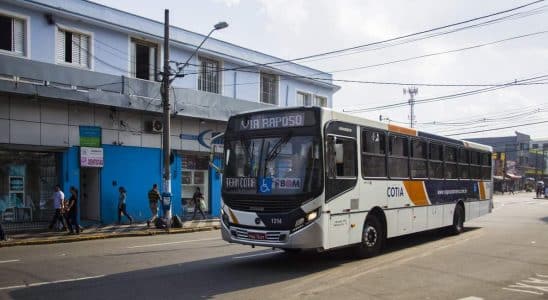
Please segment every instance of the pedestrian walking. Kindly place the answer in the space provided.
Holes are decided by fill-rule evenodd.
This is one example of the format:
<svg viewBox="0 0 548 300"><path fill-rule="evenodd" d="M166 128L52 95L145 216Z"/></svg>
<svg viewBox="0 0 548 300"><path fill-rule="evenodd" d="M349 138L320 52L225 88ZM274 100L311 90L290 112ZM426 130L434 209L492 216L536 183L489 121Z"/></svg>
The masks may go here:
<svg viewBox="0 0 548 300"><path fill-rule="evenodd" d="M78 220L78 191L73 185L70 189L71 196L68 201L68 203L65 209L66 213L67 222L70 235L71 234L80 234L80 228Z"/></svg>
<svg viewBox="0 0 548 300"><path fill-rule="evenodd" d="M203 211L204 202L205 202L203 195L201 192L199 187L196 187L196 190L194 194L193 195L192 200L194 204L194 213L192 219L193 221L196 216L197 211L199 210L201 214L203 219L207 218L206 217Z"/></svg>
<svg viewBox="0 0 548 300"><path fill-rule="evenodd" d="M59 221L65 228L66 226L65 221L63 217L64 197L65 198L64 194L61 190L60 184L56 184L54 188L53 201L55 212L53 217L50 223L49 228L50 230L54 228L54 226L57 226Z"/></svg>
<svg viewBox="0 0 548 300"><path fill-rule="evenodd" d="M127 213L126 202L127 195L124 187L119 187L119 192L118 211L118 224L121 224L121 220L122 214L126 216L129 220L130 224L132 224L133 220L133 218Z"/></svg>
<svg viewBox="0 0 548 300"><path fill-rule="evenodd" d="M159 193L157 184L153 184L152 188L148 193L149 205L151 213L151 219L147 221L147 227L150 227L150 223L154 224L158 217L158 204L161 197L160 193Z"/></svg>

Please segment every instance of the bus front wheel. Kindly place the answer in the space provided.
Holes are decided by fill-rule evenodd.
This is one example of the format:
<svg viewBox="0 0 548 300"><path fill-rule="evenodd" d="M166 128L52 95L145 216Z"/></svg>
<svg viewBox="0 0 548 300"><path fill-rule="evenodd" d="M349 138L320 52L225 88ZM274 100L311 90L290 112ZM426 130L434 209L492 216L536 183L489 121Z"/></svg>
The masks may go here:
<svg viewBox="0 0 548 300"><path fill-rule="evenodd" d="M384 229L381 222L376 215L369 215L364 224L362 235L362 241L356 248L356 253L359 258L367 258L372 257L378 254L381 250L384 243Z"/></svg>

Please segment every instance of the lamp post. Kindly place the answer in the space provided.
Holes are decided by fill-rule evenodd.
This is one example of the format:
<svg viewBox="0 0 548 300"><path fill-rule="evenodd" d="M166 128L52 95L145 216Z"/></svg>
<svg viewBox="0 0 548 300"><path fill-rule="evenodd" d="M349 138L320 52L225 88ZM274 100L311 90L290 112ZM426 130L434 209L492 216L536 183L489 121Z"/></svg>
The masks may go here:
<svg viewBox="0 0 548 300"><path fill-rule="evenodd" d="M214 31L223 29L229 26L226 22L220 22L214 25L214 27L202 41L187 60L184 64L177 64L177 72L174 74L171 73L170 65L169 32L169 11L167 8L165 11L164 36L164 64L162 76L162 83L161 90L162 94L163 116L163 120L164 124L163 129L163 141L162 145L163 155L163 185L162 202L164 213L164 217L169 228L171 225L172 216L171 193L170 150L170 110L169 92L170 86L174 79L178 77L183 77L182 71L189 63L192 58L198 51Z"/></svg>

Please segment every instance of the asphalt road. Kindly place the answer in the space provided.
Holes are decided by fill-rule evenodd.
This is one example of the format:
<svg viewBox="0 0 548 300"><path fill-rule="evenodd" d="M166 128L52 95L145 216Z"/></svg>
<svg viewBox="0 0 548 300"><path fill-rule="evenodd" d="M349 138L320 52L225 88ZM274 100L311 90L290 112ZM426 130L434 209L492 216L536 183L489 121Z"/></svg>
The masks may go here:
<svg viewBox="0 0 548 300"><path fill-rule="evenodd" d="M317 254L311 253L293 256L268 249L228 244L221 240L219 231L184 234L99 240L74 243L0 248L0 299L205 299L209 298L232 299L300 299L304 298L341 299L548 299L548 200L532 198L534 194L520 194L513 196L499 196L495 201L496 210L491 214L467 223L466 232L458 236L451 236L441 230L407 236L389 240L385 253L377 257L364 260L355 260L344 250Z"/></svg>

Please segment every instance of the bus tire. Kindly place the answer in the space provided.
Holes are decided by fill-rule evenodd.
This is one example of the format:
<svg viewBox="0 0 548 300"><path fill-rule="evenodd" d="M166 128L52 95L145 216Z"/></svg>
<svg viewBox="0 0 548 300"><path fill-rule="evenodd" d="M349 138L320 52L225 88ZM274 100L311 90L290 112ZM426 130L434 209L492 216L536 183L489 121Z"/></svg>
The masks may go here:
<svg viewBox="0 0 548 300"><path fill-rule="evenodd" d="M463 206L459 204L457 204L454 211L453 224L451 227L451 231L454 235L458 235L464 231L464 221L465 215Z"/></svg>
<svg viewBox="0 0 548 300"><path fill-rule="evenodd" d="M369 215L365 221L362 233L362 241L356 248L356 254L358 258L367 258L372 257L380 253L384 243L385 236L384 229L380 220L376 215Z"/></svg>

